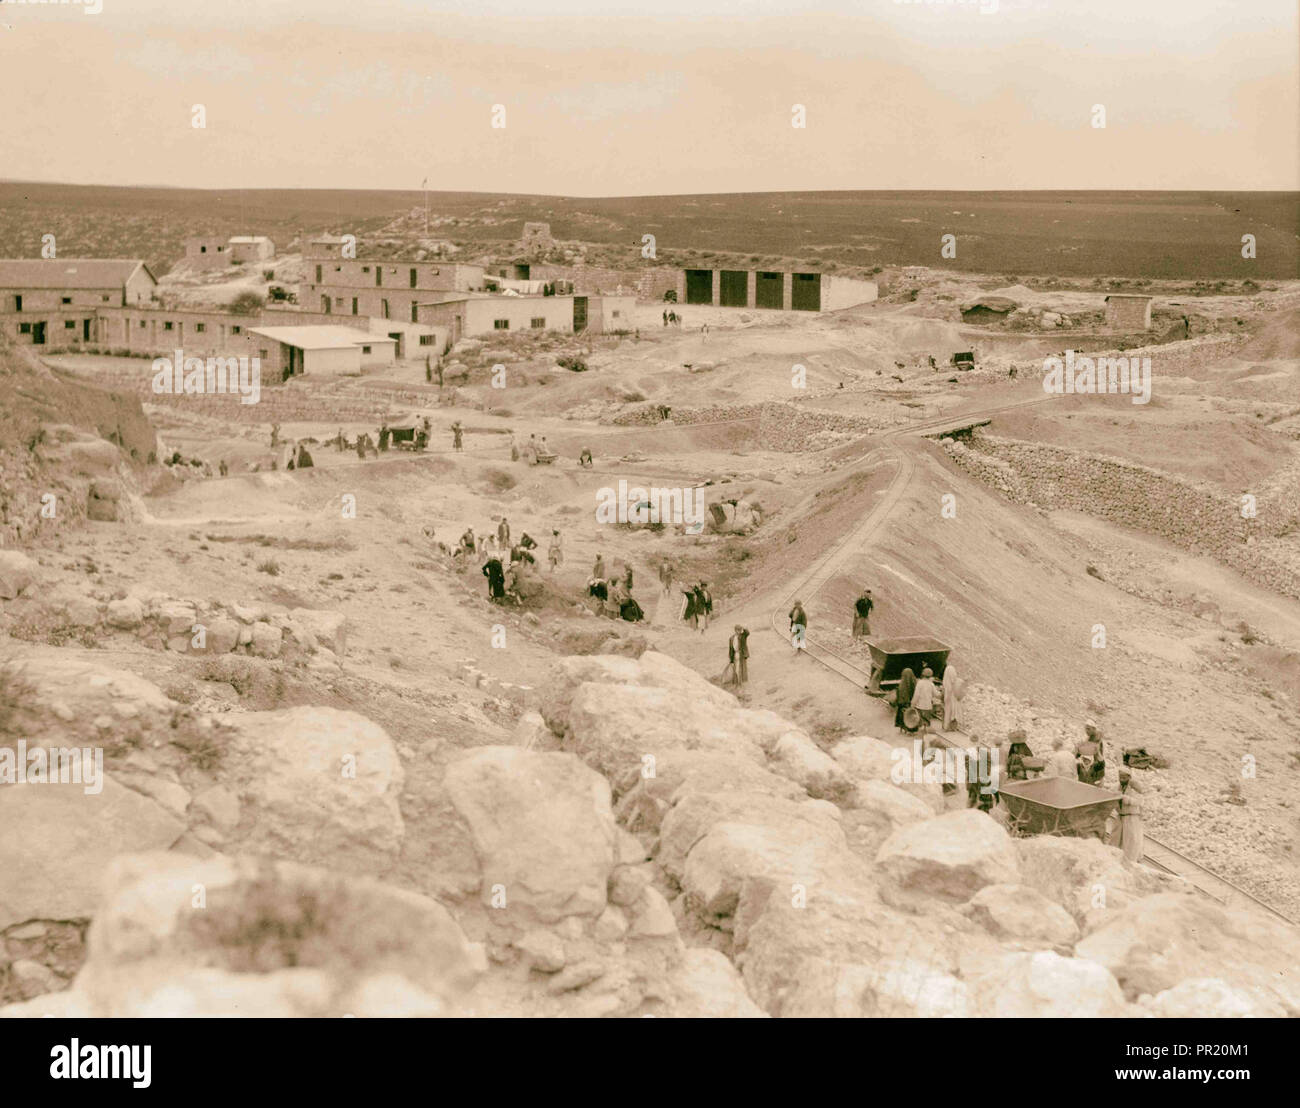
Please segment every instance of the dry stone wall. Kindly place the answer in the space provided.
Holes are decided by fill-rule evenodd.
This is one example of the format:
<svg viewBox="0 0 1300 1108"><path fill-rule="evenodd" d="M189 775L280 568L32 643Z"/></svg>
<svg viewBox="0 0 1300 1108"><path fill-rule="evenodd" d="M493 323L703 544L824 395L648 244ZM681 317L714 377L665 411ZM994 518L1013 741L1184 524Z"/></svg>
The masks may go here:
<svg viewBox="0 0 1300 1108"><path fill-rule="evenodd" d="M1051 510L1074 510L1160 537L1194 554L1212 556L1258 584L1291 597L1300 597L1300 502L1273 483L1258 493L1255 518L1243 517L1241 499L1213 487L1112 457L976 433L967 444L949 439L942 440L942 446L954 463L1016 502Z"/></svg>

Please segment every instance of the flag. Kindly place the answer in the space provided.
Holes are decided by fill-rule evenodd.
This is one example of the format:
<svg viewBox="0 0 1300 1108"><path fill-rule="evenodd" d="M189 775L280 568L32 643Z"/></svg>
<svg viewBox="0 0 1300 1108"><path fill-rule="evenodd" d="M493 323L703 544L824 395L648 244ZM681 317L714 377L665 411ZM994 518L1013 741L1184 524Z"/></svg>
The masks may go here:
<svg viewBox="0 0 1300 1108"><path fill-rule="evenodd" d="M425 178L422 182L422 189L427 188L427 178Z"/></svg>

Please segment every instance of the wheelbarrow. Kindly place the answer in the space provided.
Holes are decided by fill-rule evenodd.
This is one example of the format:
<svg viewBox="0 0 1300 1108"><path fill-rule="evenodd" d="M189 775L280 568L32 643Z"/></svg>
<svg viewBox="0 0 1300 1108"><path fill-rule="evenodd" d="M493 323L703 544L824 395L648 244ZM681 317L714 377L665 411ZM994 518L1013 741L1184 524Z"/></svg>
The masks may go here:
<svg viewBox="0 0 1300 1108"><path fill-rule="evenodd" d="M998 790L998 796L1006 808L1011 832L1020 836L1038 834L1105 839L1106 826L1113 814L1117 818L1122 794L1116 791L1100 788L1066 776L1003 783Z"/></svg>
<svg viewBox="0 0 1300 1108"><path fill-rule="evenodd" d="M882 638L868 637L862 640L870 652L872 663L872 670L867 690L870 695L882 697L897 685L904 669L911 668L915 676L919 677L926 666L932 669L936 683L940 683L951 648L931 636L908 636L906 637Z"/></svg>

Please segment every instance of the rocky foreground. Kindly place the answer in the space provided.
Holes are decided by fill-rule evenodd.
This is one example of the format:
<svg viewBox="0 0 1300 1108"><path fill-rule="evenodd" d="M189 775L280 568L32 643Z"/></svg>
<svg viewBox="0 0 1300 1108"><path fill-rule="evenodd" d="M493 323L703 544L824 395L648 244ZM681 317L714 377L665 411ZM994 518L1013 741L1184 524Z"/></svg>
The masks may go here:
<svg viewBox="0 0 1300 1108"><path fill-rule="evenodd" d="M403 797L404 780L430 752L400 749L375 722L324 706L226 714L221 726L186 720L208 753L201 766L171 758L177 707L153 684L129 674L38 657L42 746L79 745L126 719L139 737L93 797L73 783L0 786L0 967L28 998L0 1016L135 1016L1275 1016L1300 1014L1300 935L1253 909L1227 910L1092 839L1014 838L977 810L946 811L938 785L891 784L891 746L868 736L845 739L828 751L772 712L751 710L670 658L650 651L638 659L604 655L563 659L538 711L525 714L509 744L452 751L415 810ZM89 918L84 957L68 987L52 968L68 928Z"/></svg>

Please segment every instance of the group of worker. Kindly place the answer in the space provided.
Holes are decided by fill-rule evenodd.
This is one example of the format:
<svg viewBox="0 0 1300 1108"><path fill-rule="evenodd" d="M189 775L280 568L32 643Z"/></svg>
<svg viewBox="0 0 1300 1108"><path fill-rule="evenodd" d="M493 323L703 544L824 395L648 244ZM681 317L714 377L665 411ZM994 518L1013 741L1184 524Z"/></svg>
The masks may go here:
<svg viewBox="0 0 1300 1108"><path fill-rule="evenodd" d="M932 723L940 723L946 732L958 728L958 704L964 693L964 683L959 679L955 665L948 664L945 668L942 681L936 684L933 668L923 665L919 679L911 667L904 668L894 694L895 727L908 735L920 729L927 729Z"/></svg>
<svg viewBox="0 0 1300 1108"><path fill-rule="evenodd" d="M633 596L634 571L630 561L626 562L622 574L607 575L603 554L598 552L588 582L588 596L599 602L601 612L629 622L641 622L644 618L644 612Z"/></svg>
<svg viewBox="0 0 1300 1108"><path fill-rule="evenodd" d="M702 634L706 631L713 612L713 598L707 582L702 580L692 585L683 586L681 590L683 601L680 615L682 620L688 623Z"/></svg>
<svg viewBox="0 0 1300 1108"><path fill-rule="evenodd" d="M1072 777L1086 784L1099 785L1105 776L1108 753L1106 741L1095 721L1089 718L1085 723L1085 739L1072 745L1060 736L1053 740L1051 753L1044 758L1035 757L1023 730L1012 731L1008 737L1004 762L1008 778L1023 780L1033 777Z"/></svg>
<svg viewBox="0 0 1300 1108"><path fill-rule="evenodd" d="M368 457L377 457L382 453L387 453L397 440L394 432L385 419L373 437L368 431L359 432L354 442L349 442L341 426L334 437L326 441L326 445L333 444L340 453L354 448L359 459L364 461ZM431 423L428 417L423 417L420 426L415 430L411 443L417 451L424 451L429 444L431 432ZM454 441L458 444L460 440L459 423L453 425Z"/></svg>

